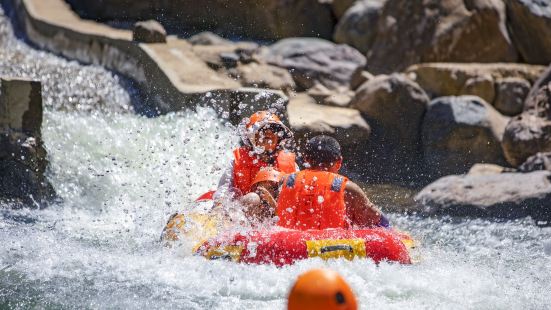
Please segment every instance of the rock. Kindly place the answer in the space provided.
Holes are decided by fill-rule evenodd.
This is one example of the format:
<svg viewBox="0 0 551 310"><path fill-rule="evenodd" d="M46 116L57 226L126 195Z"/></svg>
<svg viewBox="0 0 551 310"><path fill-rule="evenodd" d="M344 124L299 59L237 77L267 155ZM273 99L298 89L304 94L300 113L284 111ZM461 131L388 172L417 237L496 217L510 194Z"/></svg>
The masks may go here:
<svg viewBox="0 0 551 310"><path fill-rule="evenodd" d="M357 91L355 96L350 103L350 107L360 110L372 128L372 136L366 149L368 157L366 161L374 168L381 169L377 171L370 171L374 177L389 178L399 178L403 176L410 177L421 161L421 141L420 136L422 119L429 101L428 96L416 83L399 74L393 74L389 76L384 75L378 76L362 85Z"/></svg>
<svg viewBox="0 0 551 310"><path fill-rule="evenodd" d="M495 92L494 81L492 75L487 74L467 79L460 93L462 95L474 95L479 97L490 103L494 102Z"/></svg>
<svg viewBox="0 0 551 310"><path fill-rule="evenodd" d="M317 84L308 90L307 94L316 100L316 102L319 104L342 107L347 107L354 95L354 92L349 90L344 87L336 90L330 90L321 84Z"/></svg>
<svg viewBox="0 0 551 310"><path fill-rule="evenodd" d="M134 24L133 33L133 40L138 42L149 43L166 43L166 31L162 25L158 22L154 20L149 20L145 21L141 21Z"/></svg>
<svg viewBox="0 0 551 310"><path fill-rule="evenodd" d="M319 83L330 89L335 89L341 87L350 87L350 83L352 78L356 72L362 70L365 64L365 57L354 49L346 45L337 45L331 42L325 40L314 38L290 38L279 41L268 48L260 57L270 64L287 69L292 75L298 87L304 89L310 88Z"/></svg>
<svg viewBox="0 0 551 310"><path fill-rule="evenodd" d="M467 174L470 175L484 175L499 174L505 172L506 172L511 168L508 168L493 164L485 164L477 163L472 166L469 170Z"/></svg>
<svg viewBox="0 0 551 310"><path fill-rule="evenodd" d="M55 196L55 192L44 175L47 166L46 153L41 140L42 107L41 86L40 82L27 80L0 78L0 192L0 199L17 199L30 206L36 207L38 203L46 202Z"/></svg>
<svg viewBox="0 0 551 310"><path fill-rule="evenodd" d="M101 20L112 20L121 21L155 19L170 27L171 32L185 32L191 30L199 30L221 31L225 37L245 37L257 39L275 40L288 37L305 36L312 36L330 39L336 22L329 1L309 0L251 0L235 1L205 0L201 1L187 0L154 1L148 0L109 0L95 1L67 0L73 9L86 19Z"/></svg>
<svg viewBox="0 0 551 310"><path fill-rule="evenodd" d="M41 138L42 110L42 100L41 83L37 81L26 80L22 79L6 78L2 77L0 80L0 129L7 130L12 130L24 133L39 139Z"/></svg>
<svg viewBox="0 0 551 310"><path fill-rule="evenodd" d="M372 45L375 39L377 26L381 14L381 10L387 0L360 0L355 3L338 21L333 38L335 42L349 45L364 53L368 52Z"/></svg>
<svg viewBox="0 0 551 310"><path fill-rule="evenodd" d="M350 89L355 90L363 84L368 81L374 78L374 75L373 75L367 71L361 71L353 75L351 82Z"/></svg>
<svg viewBox="0 0 551 310"><path fill-rule="evenodd" d="M313 98L305 94L299 94L291 97L287 108L290 126L298 139L303 141L316 135L323 134L332 136L337 139L346 153L351 148L356 147L369 139L370 133L370 127L366 121L361 116L359 111L354 109L326 106L317 104Z"/></svg>
<svg viewBox="0 0 551 310"><path fill-rule="evenodd" d="M287 70L277 67L265 64L250 63L246 65L241 65L236 68L236 74L242 85L245 86L275 89L286 91L290 91L296 88L295 82Z"/></svg>
<svg viewBox="0 0 551 310"><path fill-rule="evenodd" d="M211 68L215 70L218 70L226 68L234 68L238 62L249 63L244 59L249 57L255 52L258 47L258 44L251 42L239 42L239 43L219 45L193 45L192 48L193 52Z"/></svg>
<svg viewBox="0 0 551 310"><path fill-rule="evenodd" d="M430 1L388 0L382 9L375 32L375 37L372 41L367 58L367 67L369 71L376 74L400 71L415 63L436 62L515 62L518 58L517 52L511 43L505 26L505 5L499 0L452 0Z"/></svg>
<svg viewBox="0 0 551 310"><path fill-rule="evenodd" d="M539 152L546 152L551 151L551 122L548 118L543 117L532 111L528 111L512 118L505 128L502 144L502 148L507 162L516 168L525 161L529 157Z"/></svg>
<svg viewBox="0 0 551 310"><path fill-rule="evenodd" d="M546 170L551 171L551 152L539 152L534 155L528 157L526 161L518 167L518 170L522 172L529 172L541 170Z"/></svg>
<svg viewBox="0 0 551 310"><path fill-rule="evenodd" d="M526 99L526 101L530 100L530 98L534 96L539 90L541 88L545 86L551 82L551 65L544 70L536 81L532 84L532 88L530 90Z"/></svg>
<svg viewBox="0 0 551 310"><path fill-rule="evenodd" d="M481 175L464 175L460 176L454 175L441 178L421 190L415 197L418 210L427 215L439 215L504 218L509 219L531 216L534 220L551 220L551 172L545 171L528 173L508 173Z"/></svg>
<svg viewBox="0 0 551 310"><path fill-rule="evenodd" d="M543 64L548 65L551 61L551 6L549 2L544 0L506 0L509 29L515 45L524 61L533 64Z"/></svg>
<svg viewBox="0 0 551 310"><path fill-rule="evenodd" d="M545 70L545 67L532 65L518 64L507 64L503 63L491 64L474 63L472 64L448 63L429 63L425 64L413 65L406 70L407 76L414 80L432 97L450 96L471 95L476 95L480 97L489 96L466 86L469 80L475 80L481 77L488 80L491 78L495 81L510 78L518 78L533 83L538 79ZM463 93L466 91L473 92L469 94ZM498 92L495 96L499 96Z"/></svg>
<svg viewBox="0 0 551 310"><path fill-rule="evenodd" d="M232 45L233 43L232 41L225 39L218 35L208 31L207 31L196 34L187 39L192 45Z"/></svg>
<svg viewBox="0 0 551 310"><path fill-rule="evenodd" d="M506 164L503 155L501 144L504 129L509 119L503 116L481 98L474 96L461 96L459 97L442 97L432 100L429 105L424 117L422 131L422 139L425 163L432 175L438 177L449 174L459 174L467 172L470 167L477 163L483 163Z"/></svg>
<svg viewBox="0 0 551 310"><path fill-rule="evenodd" d="M509 116L513 116L522 113L524 102L530 90L530 83L524 79L520 78L504 78L496 81L496 91L497 95L494 104L495 108L502 113Z"/></svg>
<svg viewBox="0 0 551 310"><path fill-rule="evenodd" d="M334 15L340 20L347 10L354 5L354 3L358 0L331 0L331 5Z"/></svg>

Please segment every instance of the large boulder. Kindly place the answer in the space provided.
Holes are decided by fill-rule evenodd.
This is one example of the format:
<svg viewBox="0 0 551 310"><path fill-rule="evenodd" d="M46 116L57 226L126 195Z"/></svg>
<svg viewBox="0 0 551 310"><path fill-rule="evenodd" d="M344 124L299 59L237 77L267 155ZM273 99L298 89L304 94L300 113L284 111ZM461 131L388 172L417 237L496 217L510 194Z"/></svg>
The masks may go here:
<svg viewBox="0 0 551 310"><path fill-rule="evenodd" d="M346 45L338 45L326 40L314 38L290 38L279 41L263 51L260 57L270 64L287 69L292 75L299 88L306 89L310 88L319 83L330 89L335 89L343 87L349 88L353 76L363 69L365 65L365 57L356 50Z"/></svg>
<svg viewBox="0 0 551 310"><path fill-rule="evenodd" d="M505 6L501 0L438 0L422 1L400 0L388 0L384 6L377 24L375 37L367 55L367 66L371 73L385 73L402 70L415 63L432 62L515 62L518 58L517 52L511 43L505 26Z"/></svg>
<svg viewBox="0 0 551 310"><path fill-rule="evenodd" d="M37 207L37 203L46 202L52 198L55 194L53 189L44 175L47 166L46 153L41 139L42 105L41 86L40 82L18 79L1 78L0 83L0 189L0 199L15 199L33 207Z"/></svg>
<svg viewBox="0 0 551 310"><path fill-rule="evenodd" d="M364 53L368 52L375 39L376 31L379 18L381 14L381 10L386 0L360 0L355 3L339 20L335 29L334 38L335 42L340 43L347 44L356 48L360 51Z"/></svg>
<svg viewBox="0 0 551 310"><path fill-rule="evenodd" d="M430 102L424 117L422 131L422 139L425 164L433 176L439 177L444 175L466 173L474 163L483 163L506 164L503 155L501 144L504 129L509 119L503 116L481 98L474 96L461 96L459 97L443 97L437 98Z"/></svg>
<svg viewBox="0 0 551 310"><path fill-rule="evenodd" d="M551 151L551 82L535 92L526 102L523 113L511 119L505 130L502 146L506 158L509 163L516 167L523 163L528 157L540 152L546 152Z"/></svg>
<svg viewBox="0 0 551 310"><path fill-rule="evenodd" d="M377 76L360 86L351 102L350 106L359 110L372 127L372 136L366 149L367 155L366 161L376 170L368 172L383 179L393 179L412 176L421 162L420 134L422 121L429 99L425 92L414 82L399 74L393 74L389 76L383 75Z"/></svg>
<svg viewBox="0 0 551 310"><path fill-rule="evenodd" d="M534 64L549 64L551 61L551 6L549 2L544 0L506 0L508 23L512 38L523 60L526 62Z"/></svg>
<svg viewBox="0 0 551 310"><path fill-rule="evenodd" d="M290 127L294 131L297 138L303 141L316 135L322 134L332 136L337 139L345 151L362 143L369 139L371 129L367 122L363 119L359 111L354 109L328 106L317 104L313 98L305 94L299 94L290 97L287 109Z"/></svg>
<svg viewBox="0 0 551 310"><path fill-rule="evenodd" d="M551 171L540 171L530 173L508 173L473 175L454 175L441 178L421 190L415 197L418 210L427 215L441 215L479 217L488 217L512 219L530 216L539 221L551 221Z"/></svg>
<svg viewBox="0 0 551 310"><path fill-rule="evenodd" d="M154 20L149 20L147 21L141 21L134 24L133 33L133 40L138 42L149 43L166 43L166 37L167 33L163 26L158 22Z"/></svg>
<svg viewBox="0 0 551 310"><path fill-rule="evenodd" d="M222 37L216 34L209 31L204 31L206 32L201 32L192 36L187 39L190 44L194 45L230 45L234 44L233 42Z"/></svg>
<svg viewBox="0 0 551 310"><path fill-rule="evenodd" d="M162 1L140 0L67 0L73 9L85 18L104 21L129 21L153 19L161 21L170 32L185 33L201 30L219 31L224 35L230 37L249 37L255 39L266 39L270 40L300 36L312 36L326 38L331 38L335 21L330 3L326 1L312 0L246 0L242 1L220 0L178 0Z"/></svg>

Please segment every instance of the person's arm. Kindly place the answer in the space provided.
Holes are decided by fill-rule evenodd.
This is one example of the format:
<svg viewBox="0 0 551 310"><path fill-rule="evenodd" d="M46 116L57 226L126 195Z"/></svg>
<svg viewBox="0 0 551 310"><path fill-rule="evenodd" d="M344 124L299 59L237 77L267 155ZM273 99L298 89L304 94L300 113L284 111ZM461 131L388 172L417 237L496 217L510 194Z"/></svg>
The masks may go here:
<svg viewBox="0 0 551 310"><path fill-rule="evenodd" d="M347 215L352 226L369 227L377 226L381 223L382 213L373 203L372 204L365 193L358 185L350 181L348 181L345 188L345 202Z"/></svg>

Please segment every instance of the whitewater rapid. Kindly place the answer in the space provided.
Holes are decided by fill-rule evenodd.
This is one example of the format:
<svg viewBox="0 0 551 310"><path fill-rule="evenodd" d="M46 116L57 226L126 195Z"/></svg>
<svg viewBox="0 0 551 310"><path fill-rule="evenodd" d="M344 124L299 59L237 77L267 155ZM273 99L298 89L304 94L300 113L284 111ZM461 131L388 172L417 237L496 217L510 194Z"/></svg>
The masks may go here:
<svg viewBox="0 0 551 310"><path fill-rule="evenodd" d="M31 48L15 38L10 23L0 11L0 75L23 76L43 80L45 101L44 121L42 131L50 162L47 175L62 201L42 210L13 210L0 203L0 308L89 308L284 309L286 294L298 274L316 266L336 269L350 284L357 295L362 309L551 309L551 228L537 228L530 219L499 223L483 220L425 219L394 214L388 215L395 226L410 232L421 242L419 263L409 266L383 263L378 266L367 260L325 262L315 259L284 267L242 265L221 261L209 261L182 251L161 249L158 239L169 215L176 210L189 211L191 199L215 185L222 170L228 165L232 148L238 143L233 127L218 120L213 110L204 108L147 119L133 113L131 98L119 77L99 67L82 65Z"/></svg>

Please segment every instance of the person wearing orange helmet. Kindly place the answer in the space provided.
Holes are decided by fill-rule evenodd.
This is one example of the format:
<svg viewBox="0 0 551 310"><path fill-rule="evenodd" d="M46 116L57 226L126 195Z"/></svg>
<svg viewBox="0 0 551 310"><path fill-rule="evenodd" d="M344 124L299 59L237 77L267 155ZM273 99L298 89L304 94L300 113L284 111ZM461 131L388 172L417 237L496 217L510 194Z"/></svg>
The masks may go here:
<svg viewBox="0 0 551 310"><path fill-rule="evenodd" d="M376 206L370 202L367 196L359 186L338 173L342 163L342 157L339 143L333 138L326 136L316 136L307 142L303 156L308 168L300 172L289 174L283 179L277 203L276 214L278 218L278 225L283 227L302 230L317 229L358 227L389 226L388 220Z"/></svg>
<svg viewBox="0 0 551 310"><path fill-rule="evenodd" d="M233 151L234 157L229 169L221 177L215 199L226 196L228 194L234 198L242 199L246 204L248 204L246 195L251 192L254 179L261 169L266 169L270 167L278 171L285 173L291 173L298 170L295 154L289 150L292 144L293 135L289 128L284 125L276 114L268 111L260 111L255 113L248 118L243 119L238 128L242 141L242 145Z"/></svg>

